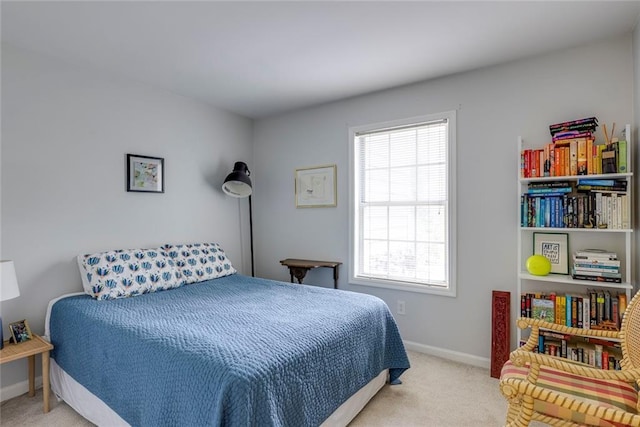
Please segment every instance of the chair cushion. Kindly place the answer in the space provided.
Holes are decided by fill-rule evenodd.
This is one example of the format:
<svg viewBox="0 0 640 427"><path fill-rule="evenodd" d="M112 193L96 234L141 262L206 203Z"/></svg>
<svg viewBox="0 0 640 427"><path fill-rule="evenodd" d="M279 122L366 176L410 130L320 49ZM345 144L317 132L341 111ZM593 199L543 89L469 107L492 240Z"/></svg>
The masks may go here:
<svg viewBox="0 0 640 427"><path fill-rule="evenodd" d="M591 404L616 408L635 414L639 395L632 385L621 381L592 379L542 366L539 374L537 385L550 390L583 400L587 404ZM605 426L610 427L619 425L589 415L578 413L551 403L536 400L533 407L536 412L558 418L571 420L576 423L597 426ZM508 360L502 368L501 379L514 378L525 380L528 372L528 367L517 367Z"/></svg>

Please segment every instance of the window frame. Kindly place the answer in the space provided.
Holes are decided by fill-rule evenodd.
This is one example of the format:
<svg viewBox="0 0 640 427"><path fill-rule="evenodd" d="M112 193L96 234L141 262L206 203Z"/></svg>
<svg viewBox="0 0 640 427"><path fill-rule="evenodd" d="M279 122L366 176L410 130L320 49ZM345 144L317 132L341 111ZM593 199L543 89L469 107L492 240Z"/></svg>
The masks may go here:
<svg viewBox="0 0 640 427"><path fill-rule="evenodd" d="M456 281L456 220L457 216L456 211L456 110L444 112L359 126L349 126L349 248L348 279L350 284L439 295L453 297L457 296ZM447 255L448 283L447 287L393 280L358 276L359 226L359 191L358 187L359 167L359 159L357 155L356 137L359 133L442 120L448 120L448 142L446 148L447 188L448 214L448 232L446 237L448 245L448 251Z"/></svg>

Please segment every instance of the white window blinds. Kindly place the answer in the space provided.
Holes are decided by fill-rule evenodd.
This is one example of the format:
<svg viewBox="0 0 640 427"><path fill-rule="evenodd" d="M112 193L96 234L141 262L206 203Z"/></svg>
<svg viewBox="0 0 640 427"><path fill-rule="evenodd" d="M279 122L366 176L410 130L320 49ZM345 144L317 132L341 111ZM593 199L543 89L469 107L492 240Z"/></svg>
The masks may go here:
<svg viewBox="0 0 640 427"><path fill-rule="evenodd" d="M445 119L391 128L363 131L355 133L356 168L355 185L358 199L356 203L357 227L356 240L357 252L357 276L361 278L378 278L386 280L442 287L448 287L448 207L448 170L447 157L449 120Z"/></svg>

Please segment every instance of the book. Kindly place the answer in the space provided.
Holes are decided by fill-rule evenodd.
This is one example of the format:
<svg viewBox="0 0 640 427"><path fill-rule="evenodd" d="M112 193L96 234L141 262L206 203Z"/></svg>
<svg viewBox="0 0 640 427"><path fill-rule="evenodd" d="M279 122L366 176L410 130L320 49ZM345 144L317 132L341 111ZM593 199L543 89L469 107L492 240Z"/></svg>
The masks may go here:
<svg viewBox="0 0 640 427"><path fill-rule="evenodd" d="M567 187L571 187L572 183L568 181L547 181L545 182L533 182L528 184L528 188L530 189L537 188L546 188Z"/></svg>
<svg viewBox="0 0 640 427"><path fill-rule="evenodd" d="M603 346L599 344L594 345L595 353L595 366L598 368L602 368L602 358Z"/></svg>
<svg viewBox="0 0 640 427"><path fill-rule="evenodd" d="M556 318L555 322L559 325L565 325L566 314L566 310L565 306L567 302L565 295L556 295L556 314L555 318Z"/></svg>
<svg viewBox="0 0 640 427"><path fill-rule="evenodd" d="M618 306L619 318L618 322L620 323L626 310L627 304L627 299L626 294L622 293L621 292L618 296Z"/></svg>
<svg viewBox="0 0 640 427"><path fill-rule="evenodd" d="M621 278L606 277L589 275L581 274L573 274L572 277L577 280L582 280L602 282L613 283L622 283L622 282Z"/></svg>
<svg viewBox="0 0 640 427"><path fill-rule="evenodd" d="M597 324L597 292L594 290L590 290L589 292L590 310L590 326L596 326Z"/></svg>
<svg viewBox="0 0 640 427"><path fill-rule="evenodd" d="M624 187L599 186L593 185L579 185L575 187L577 191L585 192L586 191L605 193L618 193L625 194L627 190L626 186Z"/></svg>
<svg viewBox="0 0 640 427"><path fill-rule="evenodd" d="M572 269L572 275L581 275L598 277L609 278L621 278L622 274L618 272L598 271L581 269L574 267Z"/></svg>
<svg viewBox="0 0 640 427"><path fill-rule="evenodd" d="M596 153L597 161L597 173L599 174L603 174L602 165L602 154L606 148L607 146L604 144L599 144L601 145L597 145L597 155Z"/></svg>
<svg viewBox="0 0 640 427"><path fill-rule="evenodd" d="M618 173L624 173L628 172L627 163L627 142L624 140L620 140L617 142L618 146L618 163L617 167Z"/></svg>
<svg viewBox="0 0 640 427"><path fill-rule="evenodd" d="M557 135L561 133L565 133L572 132L583 133L587 132L591 133L595 132L598 125L597 117L590 117L588 118L584 118L550 125L549 128L552 137Z"/></svg>
<svg viewBox="0 0 640 427"><path fill-rule="evenodd" d="M591 310L590 298L588 295L584 295L586 296L583 296L583 328L586 329L590 329L590 308Z"/></svg>
<svg viewBox="0 0 640 427"><path fill-rule="evenodd" d="M576 140L577 146L577 175L587 175L587 138L580 138Z"/></svg>
<svg viewBox="0 0 640 427"><path fill-rule="evenodd" d="M602 153L602 174L613 173L617 173L617 162L615 149L611 148L605 148Z"/></svg>
<svg viewBox="0 0 640 427"><path fill-rule="evenodd" d="M582 138L586 138L592 141L593 137L592 132L588 131L581 131L575 130L577 131L566 131L557 133L551 137L554 143L569 139Z"/></svg>
<svg viewBox="0 0 640 427"><path fill-rule="evenodd" d="M583 308L583 300L582 296L578 296L575 298L576 302L576 309L575 313L576 315L576 319L574 323L575 326L579 328L583 328L583 315L584 317Z"/></svg>
<svg viewBox="0 0 640 427"><path fill-rule="evenodd" d="M577 175L578 173L578 152L577 141L575 140L570 140L569 149L570 156L570 160L569 167L570 175Z"/></svg>
<svg viewBox="0 0 640 427"><path fill-rule="evenodd" d="M593 153L594 155L593 145L594 147L595 142L593 138L589 138L588 140L587 138L587 175L591 175L595 173L594 168L593 162L594 158Z"/></svg>
<svg viewBox="0 0 640 427"><path fill-rule="evenodd" d="M608 259L617 260L617 253L609 251L603 249L593 248L586 248L588 249L583 249L575 251L574 255L578 258L586 258L590 257L602 259Z"/></svg>
<svg viewBox="0 0 640 427"><path fill-rule="evenodd" d="M619 302L619 298L615 296L611 296L611 320L615 323L617 328L620 329L621 323L620 324Z"/></svg>
<svg viewBox="0 0 640 427"><path fill-rule="evenodd" d="M574 336L570 334L565 334L553 331L541 329L539 332L541 336L542 335L548 338L559 340L569 340Z"/></svg>
<svg viewBox="0 0 640 427"><path fill-rule="evenodd" d="M551 187L547 188L529 188L525 194L537 196L538 195L543 197L553 195L562 195L565 193L569 193L572 191L572 187ZM608 186L604 188L609 188Z"/></svg>
<svg viewBox="0 0 640 427"><path fill-rule="evenodd" d="M618 263L620 262L617 256L609 256L605 255L601 256L597 255L582 255L574 254L573 257L574 262L589 263L608 263L606 262L614 263Z"/></svg>
<svg viewBox="0 0 640 427"><path fill-rule="evenodd" d="M543 320L551 323L555 322L555 305L553 300L550 299L534 298L531 300L532 314L532 318L537 319Z"/></svg>
<svg viewBox="0 0 640 427"><path fill-rule="evenodd" d="M585 265L582 263L577 263L572 266L577 271L585 272L602 273L612 274L615 273L619 273L620 271L619 267L613 266L604 266L596 264L589 264Z"/></svg>
<svg viewBox="0 0 640 427"><path fill-rule="evenodd" d="M626 188L627 184L626 180L602 179L592 179L586 178L588 179L578 179L577 185L584 185L607 186L623 186Z"/></svg>
<svg viewBox="0 0 640 427"><path fill-rule="evenodd" d="M620 260L613 260L609 258L600 258L596 257L590 258L589 257L577 258L575 255L573 258L574 266L587 267L605 266L608 267L620 267Z"/></svg>

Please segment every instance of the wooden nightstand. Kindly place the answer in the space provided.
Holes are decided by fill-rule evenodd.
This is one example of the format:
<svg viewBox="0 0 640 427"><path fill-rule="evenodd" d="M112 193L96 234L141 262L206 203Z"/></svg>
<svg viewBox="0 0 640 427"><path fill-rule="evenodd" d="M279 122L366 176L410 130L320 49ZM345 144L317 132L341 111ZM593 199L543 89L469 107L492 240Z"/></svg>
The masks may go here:
<svg viewBox="0 0 640 427"><path fill-rule="evenodd" d="M42 353L42 369L43 389L44 411L45 413L49 412L49 396L50 392L49 377L49 351L53 349L53 345L46 341L38 335L33 334L32 339L21 343L15 344L5 341L4 347L0 352L0 364L2 364L28 357L29 383L29 397L35 396L35 356Z"/></svg>

